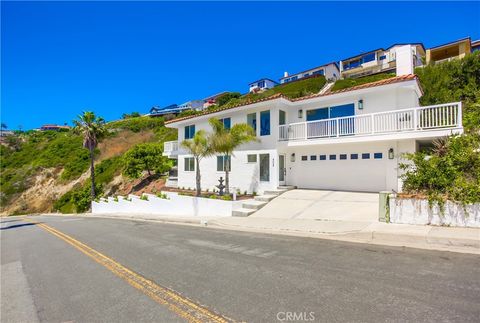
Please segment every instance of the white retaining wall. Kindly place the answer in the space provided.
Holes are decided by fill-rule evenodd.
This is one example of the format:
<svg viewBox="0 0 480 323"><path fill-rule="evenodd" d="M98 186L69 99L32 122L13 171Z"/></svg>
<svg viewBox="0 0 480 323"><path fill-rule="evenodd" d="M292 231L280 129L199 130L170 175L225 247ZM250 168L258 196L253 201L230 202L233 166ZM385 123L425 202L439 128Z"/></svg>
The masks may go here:
<svg viewBox="0 0 480 323"><path fill-rule="evenodd" d="M441 225L461 227L480 227L480 204L467 205L465 208L458 204L448 201L445 204L443 214L437 206L430 208L426 199L415 199L393 198L390 198L390 223L415 224L423 225L427 224L436 225Z"/></svg>
<svg viewBox="0 0 480 323"><path fill-rule="evenodd" d="M104 214L115 215L153 214L158 215L186 217L201 216L210 217L214 216L223 217L231 216L234 209L241 208L242 201L228 201L205 198L200 198L181 195L171 192L165 192L170 199L162 199L150 194L144 194L148 196L148 200L141 200L138 196L132 195L128 196L131 201L127 200L120 196L118 198L118 202L111 197L108 198L108 202L105 202L103 198L98 202L92 202L92 214Z"/></svg>

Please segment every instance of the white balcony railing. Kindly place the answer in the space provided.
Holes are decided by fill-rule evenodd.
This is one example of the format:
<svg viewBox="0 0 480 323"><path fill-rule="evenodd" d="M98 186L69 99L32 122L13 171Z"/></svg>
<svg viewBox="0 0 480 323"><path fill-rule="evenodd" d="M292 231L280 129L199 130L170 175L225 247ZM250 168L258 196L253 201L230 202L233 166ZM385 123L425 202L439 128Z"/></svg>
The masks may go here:
<svg viewBox="0 0 480 323"><path fill-rule="evenodd" d="M347 136L357 136L374 135L415 131L421 131L444 128L458 128L462 127L462 119L461 102L389 111L377 113L367 114L305 122L295 123L279 126L279 140L300 140L320 138L327 138Z"/></svg>
<svg viewBox="0 0 480 323"><path fill-rule="evenodd" d="M167 141L169 142L164 142L164 155L172 155L177 153L178 151L179 146L178 141Z"/></svg>

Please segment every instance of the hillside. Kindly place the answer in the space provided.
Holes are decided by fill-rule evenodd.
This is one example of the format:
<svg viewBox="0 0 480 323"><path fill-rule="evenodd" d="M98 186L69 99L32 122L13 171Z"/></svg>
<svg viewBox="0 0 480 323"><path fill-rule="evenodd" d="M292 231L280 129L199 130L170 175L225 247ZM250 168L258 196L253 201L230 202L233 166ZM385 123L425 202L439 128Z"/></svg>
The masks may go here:
<svg viewBox="0 0 480 323"><path fill-rule="evenodd" d="M65 195L70 196L83 188L89 179L89 166L88 151L82 147L82 138L69 131L47 131L43 132L29 131L11 138L7 143L1 145L1 169L0 182L1 186L0 205L2 214L18 214L54 211L54 204L66 211L76 211L70 206L66 206L58 201L66 201ZM109 189L112 193L117 189L129 187L133 189L132 180L125 179L120 175L122 167L121 158L126 151L136 144L147 142L162 142L176 139L176 132L164 127L162 118L139 117L112 122L106 125L109 130L108 136L100 142L96 151L96 171L99 184L105 185L105 189ZM116 179L116 186L111 188L113 179ZM123 193L130 193L127 188Z"/></svg>

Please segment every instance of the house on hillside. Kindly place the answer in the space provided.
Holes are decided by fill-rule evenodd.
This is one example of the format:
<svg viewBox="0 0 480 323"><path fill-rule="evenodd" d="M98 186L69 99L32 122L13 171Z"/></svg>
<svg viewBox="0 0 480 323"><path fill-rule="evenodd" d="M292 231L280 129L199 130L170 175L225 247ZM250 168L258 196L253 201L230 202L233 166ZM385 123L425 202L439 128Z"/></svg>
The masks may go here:
<svg viewBox="0 0 480 323"><path fill-rule="evenodd" d="M203 99L204 104L203 105L203 109L205 109L215 104L216 103L216 99L221 96L229 92L225 91L222 91L224 92L221 92Z"/></svg>
<svg viewBox="0 0 480 323"><path fill-rule="evenodd" d="M46 125L42 125L39 129L41 131L54 130L52 131L68 130L72 127L66 125L62 125L64 126L53 124L44 124Z"/></svg>
<svg viewBox="0 0 480 323"><path fill-rule="evenodd" d="M177 104L173 104L163 107L161 107L155 106L151 108L148 115L152 117L165 115L170 114L177 114L183 111Z"/></svg>
<svg viewBox="0 0 480 323"><path fill-rule="evenodd" d="M214 188L223 173L225 165L229 165L231 188L243 191L262 193L282 185L292 185L302 188L374 192L385 191L402 191L400 164L404 153L412 153L432 144L433 140L453 134L463 132L461 103L448 103L432 106L420 106L419 100L423 93L417 76L410 74L330 92L293 99L278 95L241 105L208 111L194 116L188 116L167 121L165 126L178 129L178 140L165 143L163 154L178 161L178 175L177 186L182 187L195 187L195 164L191 155L182 149L179 142L192 139L197 130L212 132L208 120L212 118L222 119L225 124L247 123L254 128L259 141L243 145L235 151L230 161L225 162L225 157L221 155L201 159L201 185L204 190Z"/></svg>
<svg viewBox="0 0 480 323"><path fill-rule="evenodd" d="M422 58L425 54L425 49L422 43L414 43L412 44L395 44L386 49L380 48L344 59L339 62L340 70L342 78L356 78L379 73L394 73L398 76L413 73L415 67L423 65Z"/></svg>
<svg viewBox="0 0 480 323"><path fill-rule="evenodd" d="M335 80L339 78L340 74L337 62L333 62L327 64L315 67L304 71L289 75L288 71L284 73L284 77L280 78L280 84L283 84L310 77L314 77L319 75L323 75L328 80Z"/></svg>
<svg viewBox="0 0 480 323"><path fill-rule="evenodd" d="M179 105L178 108L182 110L193 110L198 111L203 109L204 101L202 100L192 100Z"/></svg>
<svg viewBox="0 0 480 323"><path fill-rule="evenodd" d="M249 84L249 93L262 91L273 88L273 87L277 85L278 83L270 79L266 78L262 78L262 79L255 81Z"/></svg>
<svg viewBox="0 0 480 323"><path fill-rule="evenodd" d="M457 40L430 48L426 52L426 64L435 63L439 63L455 59L459 59L463 58L467 54L479 49L480 45L480 40L472 42L471 41L470 37L468 37Z"/></svg>

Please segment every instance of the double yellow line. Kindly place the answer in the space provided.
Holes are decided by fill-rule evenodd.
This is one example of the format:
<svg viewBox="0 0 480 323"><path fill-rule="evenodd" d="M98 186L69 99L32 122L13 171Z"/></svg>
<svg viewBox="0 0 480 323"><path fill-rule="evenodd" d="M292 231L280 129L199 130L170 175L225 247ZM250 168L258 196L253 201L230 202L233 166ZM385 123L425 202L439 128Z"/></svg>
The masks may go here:
<svg viewBox="0 0 480 323"><path fill-rule="evenodd" d="M190 322L216 322L220 323L227 322L233 322L233 320L215 313L210 310L195 303L187 298L168 288L162 287L125 267L119 263L73 238L43 223L36 222L29 219L23 219L26 221L35 224L50 233L56 236L74 247L119 277L123 279L131 285L145 294L158 303L165 306L174 313Z"/></svg>

